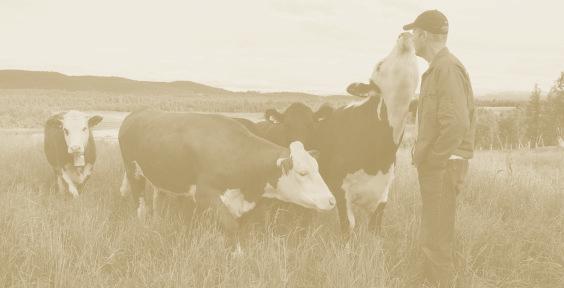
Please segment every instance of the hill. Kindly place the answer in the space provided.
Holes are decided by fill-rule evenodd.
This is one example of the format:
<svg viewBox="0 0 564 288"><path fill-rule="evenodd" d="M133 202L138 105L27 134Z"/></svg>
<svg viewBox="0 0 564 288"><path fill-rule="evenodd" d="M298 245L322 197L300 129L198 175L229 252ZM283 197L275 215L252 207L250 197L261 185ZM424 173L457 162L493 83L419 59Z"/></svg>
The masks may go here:
<svg viewBox="0 0 564 288"><path fill-rule="evenodd" d="M56 72L29 71L19 70L0 70L0 89L30 89L53 90L78 91L85 91L111 93L136 94L148 94L157 95L161 94L174 95L215 95L230 94L234 92L190 81L159 82L147 81L140 81L117 77L93 76L71 76Z"/></svg>

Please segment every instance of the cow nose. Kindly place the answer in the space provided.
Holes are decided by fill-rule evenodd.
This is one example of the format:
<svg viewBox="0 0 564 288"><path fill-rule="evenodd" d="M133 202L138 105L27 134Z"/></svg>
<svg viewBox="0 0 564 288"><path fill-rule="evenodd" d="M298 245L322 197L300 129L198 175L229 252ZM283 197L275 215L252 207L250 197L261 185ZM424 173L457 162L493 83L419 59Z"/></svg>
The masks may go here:
<svg viewBox="0 0 564 288"><path fill-rule="evenodd" d="M70 149L71 153L78 152L80 151L80 146L78 145L72 145L74 146L70 146L69 151Z"/></svg>

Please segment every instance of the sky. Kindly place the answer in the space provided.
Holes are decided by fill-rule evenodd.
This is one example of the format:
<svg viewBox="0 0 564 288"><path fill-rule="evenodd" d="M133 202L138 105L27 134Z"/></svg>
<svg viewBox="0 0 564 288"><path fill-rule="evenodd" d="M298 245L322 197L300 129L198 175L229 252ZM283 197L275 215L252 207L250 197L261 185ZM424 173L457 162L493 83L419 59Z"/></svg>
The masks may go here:
<svg viewBox="0 0 564 288"><path fill-rule="evenodd" d="M438 9L448 17L450 26L448 46L467 68L476 94L504 91L531 91L536 82L545 92L564 69L564 40L562 26L564 1L475 0L471 1L360 0L221 0L193 1L100 0L92 1L70 0L0 0L0 69L18 69L60 72L71 75L119 76L138 80L161 81L189 80L233 90L278 91L299 91L322 94L344 94L346 86L352 82L367 81L375 64L389 53L403 25L412 22L418 14L428 9ZM420 58L420 74L427 68L426 62Z"/></svg>

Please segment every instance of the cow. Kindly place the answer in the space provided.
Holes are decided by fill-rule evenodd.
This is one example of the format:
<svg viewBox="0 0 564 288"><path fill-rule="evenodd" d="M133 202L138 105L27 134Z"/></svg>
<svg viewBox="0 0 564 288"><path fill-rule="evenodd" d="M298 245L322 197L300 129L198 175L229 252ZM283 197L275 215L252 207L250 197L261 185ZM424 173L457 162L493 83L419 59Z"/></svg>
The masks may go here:
<svg viewBox="0 0 564 288"><path fill-rule="evenodd" d="M93 166L96 160L96 148L92 132L92 128L102 121L103 117L98 115L93 116L89 116L79 111L72 110L52 115L46 122L44 128L44 150L46 157L54 172L57 178L57 184L58 190L61 195L66 195L66 192L70 193L76 199L82 191L85 184L91 175L93 170Z"/></svg>
<svg viewBox="0 0 564 288"><path fill-rule="evenodd" d="M335 205L335 198L320 175L316 161L299 141L292 142L286 147L282 147L253 134L238 121L221 115L193 113L175 113L152 110L141 110L127 115L120 128L118 138L125 169L121 190L122 194L131 193L137 205L138 218L144 218L146 211L143 191L146 180L150 181L158 190L170 193L192 195L198 210L213 208L218 214L221 226L231 235L237 232L239 224L238 219L244 214L253 209L261 198L272 198L318 210L331 210Z"/></svg>
<svg viewBox="0 0 564 288"><path fill-rule="evenodd" d="M311 145L311 136L315 127L318 122L315 114L310 107L302 103L296 102L289 105L282 113L274 109L267 109L264 113L264 120L257 123L245 118L233 117L254 134L281 146L288 147L291 142L298 141L302 142L307 150ZM293 204L283 203L272 198L272 201L261 201L261 205L260 209L255 209L255 213L246 215L246 220L254 218L265 218L257 215L262 215L257 210L264 212L265 210L278 212L294 205ZM167 193L158 189L153 189L153 201L152 210L156 212L161 210L162 195ZM172 196L176 203L180 202L184 202L184 206L193 204L191 200L184 197L179 198L169 193L168 196ZM300 209L305 213L307 208Z"/></svg>
<svg viewBox="0 0 564 288"><path fill-rule="evenodd" d="M298 102L293 103L281 113L274 109L269 109L265 111L264 116L265 120L257 123L251 121L243 118L234 118L247 127L250 131L259 136L277 144L285 147L294 141L299 141L303 143L306 149L310 149L312 145L312 140L311 136L318 123L317 119L319 118L308 105Z"/></svg>
<svg viewBox="0 0 564 288"><path fill-rule="evenodd" d="M376 233L380 232L383 212L388 199L388 194L394 175L396 154L402 138L411 100L418 84L418 72L412 37L410 33L402 33L398 38L395 46L389 55L377 64L370 78L369 84L353 83L346 90L351 94L367 98L337 109L323 106L319 117L324 117L315 133L316 142L314 146L320 153L318 160L321 174L336 198L341 228L346 235L353 230L356 222L353 208L357 206L365 209L370 213L369 228Z"/></svg>

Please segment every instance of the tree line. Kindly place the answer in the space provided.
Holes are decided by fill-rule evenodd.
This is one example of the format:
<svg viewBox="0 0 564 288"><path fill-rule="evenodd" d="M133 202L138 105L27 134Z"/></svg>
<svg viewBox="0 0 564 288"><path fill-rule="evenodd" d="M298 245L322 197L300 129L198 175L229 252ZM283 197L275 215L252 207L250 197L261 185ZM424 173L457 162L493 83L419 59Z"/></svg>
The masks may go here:
<svg viewBox="0 0 564 288"><path fill-rule="evenodd" d="M477 111L476 142L477 149L496 149L533 148L544 146L564 145L564 72L561 72L560 76L555 80L553 85L548 92L545 97L541 97L541 89L535 84L528 101L511 107L482 107Z"/></svg>

